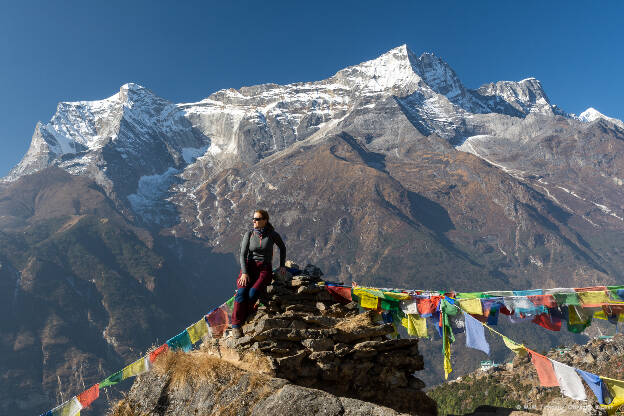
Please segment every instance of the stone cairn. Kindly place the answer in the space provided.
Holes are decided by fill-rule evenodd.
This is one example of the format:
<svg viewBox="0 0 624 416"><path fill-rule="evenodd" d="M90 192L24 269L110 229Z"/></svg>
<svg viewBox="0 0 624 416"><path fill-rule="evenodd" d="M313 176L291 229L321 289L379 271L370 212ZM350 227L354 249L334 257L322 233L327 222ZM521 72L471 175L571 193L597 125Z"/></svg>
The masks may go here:
<svg viewBox="0 0 624 416"><path fill-rule="evenodd" d="M308 265L300 275L276 277L260 300L261 305L251 314L243 328L244 336L237 339L227 335L220 339L209 339L204 342L202 349L241 368L288 380L297 385L323 390L335 395L354 398L386 406L402 412L422 414L436 414L436 405L422 390L425 384L413 374L424 368L423 359L418 352L418 339L396 339L391 336L396 332L392 324L384 323L376 311L359 312L357 302L343 303L333 297L320 282L322 273L316 266ZM293 262L288 267L298 268Z"/></svg>

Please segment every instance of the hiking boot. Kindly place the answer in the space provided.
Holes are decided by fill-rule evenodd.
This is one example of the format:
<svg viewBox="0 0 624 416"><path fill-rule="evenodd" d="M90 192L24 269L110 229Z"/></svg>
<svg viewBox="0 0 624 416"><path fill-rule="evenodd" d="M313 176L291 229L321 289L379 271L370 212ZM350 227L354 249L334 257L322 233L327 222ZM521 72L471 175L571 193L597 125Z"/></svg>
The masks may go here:
<svg viewBox="0 0 624 416"><path fill-rule="evenodd" d="M242 328L238 327L239 328L232 328L231 336L236 339L240 338L243 336L243 332Z"/></svg>

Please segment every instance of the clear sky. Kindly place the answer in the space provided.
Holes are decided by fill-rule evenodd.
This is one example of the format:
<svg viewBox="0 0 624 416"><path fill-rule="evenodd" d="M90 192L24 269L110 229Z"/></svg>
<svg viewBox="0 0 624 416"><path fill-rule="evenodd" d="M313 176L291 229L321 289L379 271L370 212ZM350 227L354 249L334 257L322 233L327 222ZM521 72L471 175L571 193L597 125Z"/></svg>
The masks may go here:
<svg viewBox="0 0 624 416"><path fill-rule="evenodd" d="M341 69L373 58L405 42L414 53L433 52L449 63L468 88L475 88L484 83L501 80L519 80L532 76L540 80L552 102L569 112L579 113L591 106L609 116L624 119L624 71L624 1L507 1L503 0L421 1L226 1L54 1L0 0L0 176L5 175L27 150L36 122L50 120L59 101L92 100L112 96L124 83L135 82L174 102L197 101L220 89L268 82L283 83L324 79Z"/></svg>

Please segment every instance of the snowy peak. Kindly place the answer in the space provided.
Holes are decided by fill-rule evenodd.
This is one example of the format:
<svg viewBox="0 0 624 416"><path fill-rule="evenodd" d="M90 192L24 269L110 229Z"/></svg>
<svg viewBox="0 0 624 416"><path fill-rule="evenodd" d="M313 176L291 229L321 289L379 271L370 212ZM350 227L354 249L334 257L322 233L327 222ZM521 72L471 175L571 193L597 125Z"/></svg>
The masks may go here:
<svg viewBox="0 0 624 416"><path fill-rule="evenodd" d="M379 92L399 88L413 88L421 80L414 70L413 64L417 59L405 44L391 50L372 60L353 66L343 69L336 74L335 78L345 81L353 87L359 87L365 92Z"/></svg>
<svg viewBox="0 0 624 416"><path fill-rule="evenodd" d="M588 123L595 121L600 119L608 121L618 126L624 130L624 122L618 119L606 116L594 108L590 107L583 112L577 117L580 121Z"/></svg>
<svg viewBox="0 0 624 416"><path fill-rule="evenodd" d="M488 100L490 105L496 110L505 112L502 108L507 105L512 107L508 109L518 113L509 115L525 116L531 113L547 114L548 115L561 114L561 111L552 106L549 100L541 85L540 81L534 78L527 78L518 82L512 81L502 81L486 84L477 89L475 93L481 96L484 100Z"/></svg>
<svg viewBox="0 0 624 416"><path fill-rule="evenodd" d="M431 89L440 94L444 95L452 101L459 96L465 93L465 88L451 67L442 59L431 53L423 53L414 63L415 69Z"/></svg>

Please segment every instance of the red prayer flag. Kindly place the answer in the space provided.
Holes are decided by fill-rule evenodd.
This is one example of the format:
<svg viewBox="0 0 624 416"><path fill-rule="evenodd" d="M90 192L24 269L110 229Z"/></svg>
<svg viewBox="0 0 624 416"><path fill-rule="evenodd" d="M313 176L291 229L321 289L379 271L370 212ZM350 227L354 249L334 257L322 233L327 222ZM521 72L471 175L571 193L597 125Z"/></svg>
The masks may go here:
<svg viewBox="0 0 624 416"><path fill-rule="evenodd" d="M528 298L534 305L539 306L544 306L548 308L553 308L557 307L557 304L555 299L553 295L548 294L546 295L535 295L527 296Z"/></svg>
<svg viewBox="0 0 624 416"><path fill-rule="evenodd" d="M545 313L535 316L532 322L537 324L549 330L554 331L560 331L562 326L562 322L560 318L553 317L548 313Z"/></svg>
<svg viewBox="0 0 624 416"><path fill-rule="evenodd" d="M548 358L537 353L533 351L530 351L532 361L536 369L541 386L546 387L554 387L559 385L552 363Z"/></svg>
<svg viewBox="0 0 624 416"><path fill-rule="evenodd" d="M215 338L219 338L222 336L229 325L230 320L227 311L223 309L223 306L216 309L207 315L206 314L206 319L210 328L212 336Z"/></svg>
<svg viewBox="0 0 624 416"><path fill-rule="evenodd" d="M327 286L325 286L327 291L329 292L333 299L341 303L348 303L352 301L351 290L353 290L349 287Z"/></svg>
<svg viewBox="0 0 624 416"><path fill-rule="evenodd" d="M80 402L83 408L89 407L88 406L99 397L99 384L95 384L87 390L77 396L78 401Z"/></svg>
<svg viewBox="0 0 624 416"><path fill-rule="evenodd" d="M164 352L168 350L169 348L168 344L165 343L152 352L150 354L149 358L150 362L154 362L157 356Z"/></svg>
<svg viewBox="0 0 624 416"><path fill-rule="evenodd" d="M432 296L428 300L427 298L423 299L417 299L417 308L420 315L427 314L431 314L435 313L437 306L440 301L442 297L440 296Z"/></svg>

